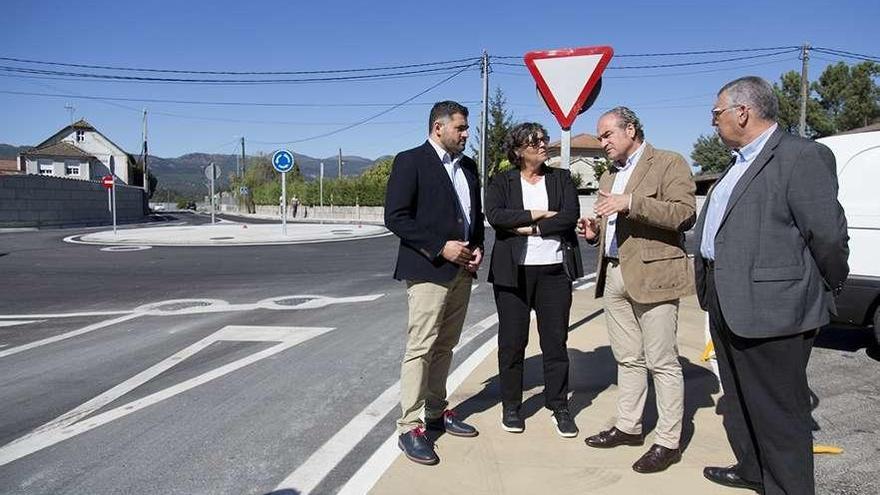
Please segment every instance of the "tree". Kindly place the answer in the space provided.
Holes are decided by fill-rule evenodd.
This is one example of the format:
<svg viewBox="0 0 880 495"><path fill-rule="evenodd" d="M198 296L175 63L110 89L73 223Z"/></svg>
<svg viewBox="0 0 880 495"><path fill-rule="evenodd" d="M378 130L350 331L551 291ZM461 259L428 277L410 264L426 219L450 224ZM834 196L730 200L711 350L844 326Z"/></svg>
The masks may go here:
<svg viewBox="0 0 880 495"><path fill-rule="evenodd" d="M500 166L506 158L504 151L504 142L510 130L513 126L513 118L506 108L507 101L502 90L497 86L494 95L490 98L488 111L489 115L487 126L486 152L487 156L486 165L486 172L489 177L501 171ZM471 146L475 160L479 160L479 149ZM477 143L482 143L482 138L478 127L477 134Z"/></svg>
<svg viewBox="0 0 880 495"><path fill-rule="evenodd" d="M873 62L865 62L852 66L840 62L826 67L819 79L811 84L806 110L806 135L812 138L822 137L869 125L880 116L880 90L874 80L880 73L880 64ZM798 133L800 111L801 75L793 70L782 75L778 84L773 85L779 101L779 112L778 121L783 128L794 135Z"/></svg>
<svg viewBox="0 0 880 495"><path fill-rule="evenodd" d="M780 76L780 84L774 84L774 89L779 102L778 122L783 129L792 134L798 134L799 128L801 85L801 75L795 71L790 71ZM833 133L832 123L818 101L811 97L807 99L806 134L810 137L817 137L826 136Z"/></svg>
<svg viewBox="0 0 880 495"><path fill-rule="evenodd" d="M609 169L611 165L611 161L606 158L597 158L592 161L592 167L596 180L600 179L605 172Z"/></svg>
<svg viewBox="0 0 880 495"><path fill-rule="evenodd" d="M818 81L813 83L812 88L819 96L819 103L832 123L833 133L841 132L869 125L874 120L880 117L880 90L874 80L880 73L880 64L866 61L853 66L849 66L842 62L826 67Z"/></svg>
<svg viewBox="0 0 880 495"><path fill-rule="evenodd" d="M690 155L694 162L701 166L701 171L705 173L719 172L724 170L730 161L731 157L730 150L723 143L718 135L714 133L710 135L702 135L698 138Z"/></svg>

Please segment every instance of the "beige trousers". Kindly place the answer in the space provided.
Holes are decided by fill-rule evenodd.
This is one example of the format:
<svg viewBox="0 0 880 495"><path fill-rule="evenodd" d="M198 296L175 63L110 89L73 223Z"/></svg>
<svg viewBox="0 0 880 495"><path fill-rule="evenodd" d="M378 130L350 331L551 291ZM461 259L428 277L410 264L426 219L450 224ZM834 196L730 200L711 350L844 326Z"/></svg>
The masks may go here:
<svg viewBox="0 0 880 495"><path fill-rule="evenodd" d="M654 443L667 448L678 448L682 427L684 386L682 370L679 360L676 337L679 299L653 304L641 304L632 300L626 290L618 262L609 262L604 296L606 318L611 348L617 362L618 376L618 415L616 426L621 431L632 434L642 434L642 420L648 387L647 377L649 370L654 381L658 414Z"/></svg>
<svg viewBox="0 0 880 495"><path fill-rule="evenodd" d="M407 342L401 368L401 403L402 415L397 424L399 433L405 433L423 424L420 416L424 407L424 418L439 418L448 405L446 385L452 357L452 350L459 341L470 298L472 278L469 272L462 268L452 281L441 284L423 281L407 281L408 306L409 310Z"/></svg>

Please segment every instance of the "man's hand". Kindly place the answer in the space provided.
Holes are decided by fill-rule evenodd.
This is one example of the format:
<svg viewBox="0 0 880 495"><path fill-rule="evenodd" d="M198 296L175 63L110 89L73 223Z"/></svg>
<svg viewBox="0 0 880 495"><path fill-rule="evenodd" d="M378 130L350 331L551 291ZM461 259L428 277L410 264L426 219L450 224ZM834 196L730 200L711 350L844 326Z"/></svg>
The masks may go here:
<svg viewBox="0 0 880 495"><path fill-rule="evenodd" d="M467 248L468 244L469 243L461 241L451 240L446 242L441 252L441 256L445 259L453 263L463 266L466 266L475 258L471 250Z"/></svg>
<svg viewBox="0 0 880 495"><path fill-rule="evenodd" d="M473 250L473 258L465 267L469 272L476 273L481 263L482 259L482 250L478 247Z"/></svg>
<svg viewBox="0 0 880 495"><path fill-rule="evenodd" d="M597 237L599 233L599 221L594 217L585 218L587 217L578 219L577 229L579 234L586 240L590 242L594 241Z"/></svg>
<svg viewBox="0 0 880 495"><path fill-rule="evenodd" d="M624 213L628 212L631 199L631 194L611 194L600 190L598 193L599 198L594 205L594 211L597 216L608 216L617 213Z"/></svg>

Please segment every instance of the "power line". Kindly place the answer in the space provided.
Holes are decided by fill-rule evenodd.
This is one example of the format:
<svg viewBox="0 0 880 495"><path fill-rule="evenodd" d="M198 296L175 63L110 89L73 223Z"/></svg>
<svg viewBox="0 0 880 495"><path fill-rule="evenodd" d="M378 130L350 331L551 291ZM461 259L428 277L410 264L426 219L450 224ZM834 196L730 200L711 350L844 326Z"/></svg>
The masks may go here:
<svg viewBox="0 0 880 495"><path fill-rule="evenodd" d="M148 103L160 103L211 106L244 106L267 107L327 108L386 107L395 103L291 103L255 102L218 101L165 99L147 98L133 98L102 96L92 96L55 93L46 93L15 91L0 90L0 94L6 94L26 96L34 96L112 101ZM435 102L411 102L405 106L430 106ZM472 100L470 101L461 101L462 104L475 104L480 102Z"/></svg>
<svg viewBox="0 0 880 495"><path fill-rule="evenodd" d="M294 144L304 142L334 135L364 124L372 120L390 112L406 104L427 93L445 83L464 72L467 69L475 66L479 63L476 62L463 68L457 72L443 79L411 97L380 112L354 123L332 131L305 138L296 140L279 142L251 141L252 143L273 145L286 144Z"/></svg>
<svg viewBox="0 0 880 495"><path fill-rule="evenodd" d="M697 55L750 52L763 51L771 51L793 49L799 49L799 46L779 46L777 47L751 48L733 49L709 50L675 52L657 53L629 54L614 54L614 58L641 57L655 57L674 56ZM523 59L522 55L517 56L494 56L491 58L506 59Z"/></svg>
<svg viewBox="0 0 880 495"><path fill-rule="evenodd" d="M788 57L773 60L748 64L742 64L733 66L691 71L664 73L634 74L630 75L603 75L602 79L626 79L643 78L672 77L692 75L709 73L722 72L752 67L776 64L798 59L794 58ZM524 71L522 72L494 71L495 74L523 77L530 77L529 73Z"/></svg>
<svg viewBox="0 0 880 495"><path fill-rule="evenodd" d="M328 82L351 81L378 80L387 79L402 76L443 73L471 67L475 64L466 64L432 68L375 74L305 78L283 79L207 79L151 77L141 76L124 76L120 75L62 71L4 66L0 65L0 71L18 73L49 76L72 77L82 79L106 80L136 82L184 83L193 84L278 84Z"/></svg>
<svg viewBox="0 0 880 495"><path fill-rule="evenodd" d="M476 61L481 57L471 57L453 60L401 65L379 67L344 69L297 71L213 71L146 68L68 63L7 57L0 57L0 60L22 63L68 67L107 70L162 73L187 74L226 75L298 75L321 74L351 73L405 69L431 66L456 64Z"/></svg>
<svg viewBox="0 0 880 495"><path fill-rule="evenodd" d="M880 62L880 57L839 50L821 47L814 47L812 51L816 51L832 55L843 57L875 62Z"/></svg>
<svg viewBox="0 0 880 495"><path fill-rule="evenodd" d="M788 49L771 53L766 53L721 59L713 60L697 61L661 64L645 65L623 66L617 66L609 65L605 70L619 70L650 69L695 66L730 62L769 57L795 52L801 50L797 47L793 49ZM511 66L524 66L524 63L494 62L498 65Z"/></svg>

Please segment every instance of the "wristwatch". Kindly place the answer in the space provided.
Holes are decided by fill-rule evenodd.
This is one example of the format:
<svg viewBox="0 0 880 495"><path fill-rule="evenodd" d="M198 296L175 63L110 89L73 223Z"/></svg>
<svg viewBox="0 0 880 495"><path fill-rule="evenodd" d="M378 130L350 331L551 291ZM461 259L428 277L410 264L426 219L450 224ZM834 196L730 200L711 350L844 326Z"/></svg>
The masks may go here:
<svg viewBox="0 0 880 495"><path fill-rule="evenodd" d="M537 225L538 224L535 223L531 224L531 235L535 236L536 234L537 236Z"/></svg>

